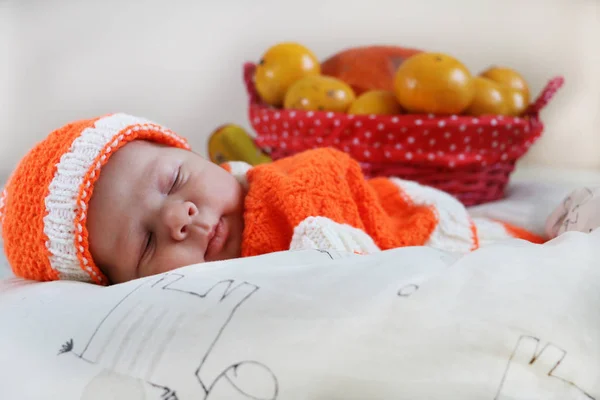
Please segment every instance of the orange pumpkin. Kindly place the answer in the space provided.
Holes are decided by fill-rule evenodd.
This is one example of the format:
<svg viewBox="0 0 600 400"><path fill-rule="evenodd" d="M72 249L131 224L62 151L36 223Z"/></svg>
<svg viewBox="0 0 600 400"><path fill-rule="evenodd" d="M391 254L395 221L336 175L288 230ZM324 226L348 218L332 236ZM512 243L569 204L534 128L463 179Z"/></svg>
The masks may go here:
<svg viewBox="0 0 600 400"><path fill-rule="evenodd" d="M369 90L382 90L393 91L395 72L403 61L411 56L422 52L421 50L396 46L374 45L375 46L357 47L348 49L337 53L323 62L321 66L322 75L327 75L340 79L351 86L357 96Z"/></svg>

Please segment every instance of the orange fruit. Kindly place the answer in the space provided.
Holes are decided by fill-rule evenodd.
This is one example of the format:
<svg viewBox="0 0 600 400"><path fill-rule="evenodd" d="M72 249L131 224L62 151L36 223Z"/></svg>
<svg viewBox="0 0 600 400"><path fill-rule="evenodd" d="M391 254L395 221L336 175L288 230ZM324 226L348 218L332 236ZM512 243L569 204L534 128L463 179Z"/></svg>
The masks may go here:
<svg viewBox="0 0 600 400"><path fill-rule="evenodd" d="M275 45L269 48L263 55L255 70L254 81L257 92L263 101L273 106L281 106L288 88L299 79L308 76L320 74L320 64L313 52L301 44L289 42L283 42Z"/></svg>
<svg viewBox="0 0 600 400"><path fill-rule="evenodd" d="M397 70L394 81L394 91L401 107L412 113L458 114L464 111L473 100L475 93L475 88L470 71L458 60L448 54L425 52L413 56L403 62Z"/></svg>
<svg viewBox="0 0 600 400"><path fill-rule="evenodd" d="M507 99L508 93L497 83L487 78L481 77L474 77L473 80L475 88L475 94L473 100L464 113L475 116L486 115L509 115L509 107Z"/></svg>
<svg viewBox="0 0 600 400"><path fill-rule="evenodd" d="M297 81L290 87L285 96L284 105L286 109L345 112L355 99L355 95L351 87L344 82L338 79L319 75L320 76L307 76Z"/></svg>
<svg viewBox="0 0 600 400"><path fill-rule="evenodd" d="M523 97L526 104L529 104L529 98L530 94L528 85L525 79L516 71L510 68L505 67L493 66L481 73L480 76L488 78L500 84L523 93Z"/></svg>
<svg viewBox="0 0 600 400"><path fill-rule="evenodd" d="M321 63L321 71L323 75L331 76L342 80L350 85L357 95L370 90L384 90L393 91L394 76L397 69L406 59L421 52L421 50L389 45L372 45L366 46L349 48L333 55Z"/></svg>
<svg viewBox="0 0 600 400"><path fill-rule="evenodd" d="M511 88L505 87L504 90L506 100L508 108L508 115L515 116L520 116L525 110L529 105L527 97L522 91L516 90Z"/></svg>
<svg viewBox="0 0 600 400"><path fill-rule="evenodd" d="M371 90L360 95L351 105L347 112L350 114L365 114L388 115L401 114L401 108L393 92L384 90Z"/></svg>

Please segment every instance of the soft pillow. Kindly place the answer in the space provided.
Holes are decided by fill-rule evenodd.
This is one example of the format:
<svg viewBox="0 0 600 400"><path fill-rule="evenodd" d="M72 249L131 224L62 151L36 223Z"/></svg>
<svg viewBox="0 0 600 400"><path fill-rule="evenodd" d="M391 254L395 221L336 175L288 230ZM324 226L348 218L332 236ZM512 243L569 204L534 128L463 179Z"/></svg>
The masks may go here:
<svg viewBox="0 0 600 400"><path fill-rule="evenodd" d="M429 248L419 247L398 249L367 256L310 251L278 253L262 256L186 267L168 273L107 288L74 282L29 283L17 280L3 282L0 288L0 313L4 329L0 330L0 370L4 370L0 398L84 400L131 399L350 399L443 399L552 400L600 398L600 267L600 230L590 234L570 232L542 246L514 240L485 247L461 258Z"/></svg>

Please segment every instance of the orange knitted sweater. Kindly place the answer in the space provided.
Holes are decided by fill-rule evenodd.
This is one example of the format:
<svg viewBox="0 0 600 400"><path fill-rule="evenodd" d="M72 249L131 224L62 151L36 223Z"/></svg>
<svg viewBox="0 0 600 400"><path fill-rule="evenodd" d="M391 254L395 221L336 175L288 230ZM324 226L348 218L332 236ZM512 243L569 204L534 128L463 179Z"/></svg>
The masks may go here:
<svg viewBox="0 0 600 400"><path fill-rule="evenodd" d="M449 251L467 252L478 248L480 244L504 238L517 237L540 243L543 239L519 228L491 220L471 218L464 206L451 196L441 191L397 178L385 178L365 179L358 163L346 154L336 150L324 148L305 152L267 164L254 167L240 163L231 163L226 167L248 188L245 203L242 256L252 256L284 250L308 248L331 249L364 253L406 246L430 246Z"/></svg>

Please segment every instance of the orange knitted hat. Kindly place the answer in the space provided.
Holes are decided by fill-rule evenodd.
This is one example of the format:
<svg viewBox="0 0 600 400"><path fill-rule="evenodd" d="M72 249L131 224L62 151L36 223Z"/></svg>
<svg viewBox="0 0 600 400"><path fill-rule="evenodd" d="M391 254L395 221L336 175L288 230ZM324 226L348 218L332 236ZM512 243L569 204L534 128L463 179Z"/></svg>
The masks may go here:
<svg viewBox="0 0 600 400"><path fill-rule="evenodd" d="M0 222L6 256L16 276L39 281L60 280L74 280L107 285L108 280L93 261L89 249L88 232L86 226L87 207L102 167L113 153L132 140L146 140L190 150L186 140L160 125L144 119L124 114L112 114L98 118L73 122L53 132L44 140L35 146L21 161L9 179L0 199Z"/></svg>

